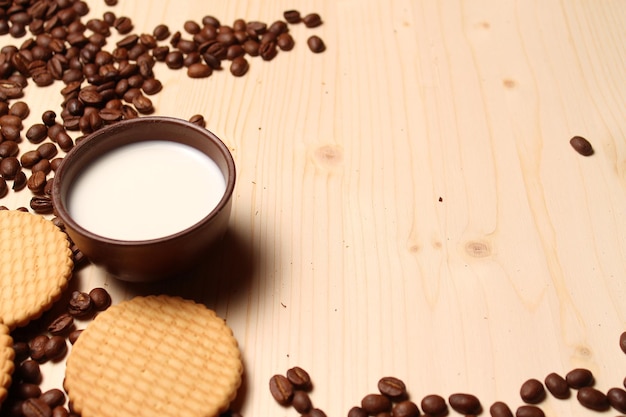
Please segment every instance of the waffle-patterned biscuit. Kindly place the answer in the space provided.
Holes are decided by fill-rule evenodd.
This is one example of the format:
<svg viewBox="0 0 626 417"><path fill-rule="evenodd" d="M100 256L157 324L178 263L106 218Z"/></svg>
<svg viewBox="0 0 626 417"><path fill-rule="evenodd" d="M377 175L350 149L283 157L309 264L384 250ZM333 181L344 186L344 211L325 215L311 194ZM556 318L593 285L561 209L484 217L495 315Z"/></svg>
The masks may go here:
<svg viewBox="0 0 626 417"><path fill-rule="evenodd" d="M214 417L227 409L241 383L243 367L237 342L225 321L203 305L182 298L161 295L134 298L116 305L99 314L82 333L74 345L67 360L64 385L74 409L84 417Z"/></svg>
<svg viewBox="0 0 626 417"><path fill-rule="evenodd" d="M31 320L37 318L61 297L63 290L67 288L71 275L73 266L72 255L67 237L57 226L40 215L14 210L0 210L0 319L11 329L25 325Z"/></svg>
<svg viewBox="0 0 626 417"><path fill-rule="evenodd" d="M7 396L8 392L7 391L11 383L12 379L11 377L14 370L14 358L13 341L9 333L9 328L0 322L0 410L4 400Z"/></svg>

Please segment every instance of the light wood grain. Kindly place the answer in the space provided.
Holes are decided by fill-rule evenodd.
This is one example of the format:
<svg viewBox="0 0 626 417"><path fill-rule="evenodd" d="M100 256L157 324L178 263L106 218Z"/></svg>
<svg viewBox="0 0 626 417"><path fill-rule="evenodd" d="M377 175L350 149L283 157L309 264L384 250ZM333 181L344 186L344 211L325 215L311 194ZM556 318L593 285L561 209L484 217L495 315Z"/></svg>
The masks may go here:
<svg viewBox="0 0 626 417"><path fill-rule="evenodd" d="M136 294L166 292L192 297L217 310L233 328L245 358L246 380L236 405L245 416L296 415L296 411L279 407L272 399L266 386L270 377L298 364L310 372L314 380L313 402L330 416L342 416L375 388L379 378L390 374L404 379L415 401L432 392L445 396L461 391L477 394L487 409L494 400L506 400L513 409L522 404L518 393L521 382L582 366L593 370L600 390L622 385L626 360L617 343L626 321L626 70L626 2L615 0L474 0L228 1L123 1L111 11L132 17L137 33L150 31L159 22L181 31L183 21L213 14L228 23L239 17L270 22L290 8L321 13L325 24L315 29L291 26L297 47L269 62L253 59L248 75L237 79L224 71L204 80L191 80L181 71L156 68L166 88L154 99L158 114L187 118L196 113L204 114L210 128L229 145L237 162L238 178L230 231L220 255L193 280L149 286L126 285L90 266L75 276L78 289L104 285L118 301ZM33 105L32 123L58 99L56 86L42 90L28 89L27 98ZM549 399L542 405L547 415L595 415L575 402ZM586 136L597 152L589 159L576 154L567 143L572 135ZM305 45L310 34L319 34L329 47L324 54L312 54ZM57 387L62 379L62 365L52 366L43 384ZM29 203L24 191L0 200L11 209ZM100 1L91 1L93 17L108 9Z"/></svg>

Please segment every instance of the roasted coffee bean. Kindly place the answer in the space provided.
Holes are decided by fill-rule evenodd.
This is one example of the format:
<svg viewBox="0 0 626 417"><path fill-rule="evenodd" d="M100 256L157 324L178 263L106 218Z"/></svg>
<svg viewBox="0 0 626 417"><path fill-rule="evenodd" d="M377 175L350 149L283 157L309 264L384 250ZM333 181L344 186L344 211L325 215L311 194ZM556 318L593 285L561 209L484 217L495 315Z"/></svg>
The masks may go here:
<svg viewBox="0 0 626 417"><path fill-rule="evenodd" d="M160 62L164 62L169 52L169 47L165 46L158 46L152 50L152 54L155 59L156 60Z"/></svg>
<svg viewBox="0 0 626 417"><path fill-rule="evenodd" d="M30 111L29 107L26 102L21 101L17 101L12 104L9 110L9 114L15 115L16 116L23 120L29 115Z"/></svg>
<svg viewBox="0 0 626 417"><path fill-rule="evenodd" d="M23 87L14 81L10 80L0 80L0 95L1 95L9 99L19 98L23 96Z"/></svg>
<svg viewBox="0 0 626 417"><path fill-rule="evenodd" d="M50 163L52 171L56 172L58 169L63 160L62 156L51 160Z"/></svg>
<svg viewBox="0 0 626 417"><path fill-rule="evenodd" d="M489 410L491 417L513 417L513 414L509 406L505 403L500 401L496 401L491 405Z"/></svg>
<svg viewBox="0 0 626 417"><path fill-rule="evenodd" d="M106 309L110 306L112 301L110 295L105 288L94 288L89 292L89 296L95 309L98 311L102 311Z"/></svg>
<svg viewBox="0 0 626 417"><path fill-rule="evenodd" d="M51 417L69 417L69 411L65 408L62 406L57 406L52 409L52 412Z"/></svg>
<svg viewBox="0 0 626 417"><path fill-rule="evenodd" d="M123 17L118 17L115 21L113 25L118 32L118 33L122 34L126 34L131 32L133 28L133 24L131 19L127 17L121 16Z"/></svg>
<svg viewBox="0 0 626 417"><path fill-rule="evenodd" d="M301 414L305 414L309 412L312 407L312 403L310 398L307 392L300 390L295 390L293 394L292 405L297 412Z"/></svg>
<svg viewBox="0 0 626 417"><path fill-rule="evenodd" d="M276 41L279 48L284 51L288 51L292 50L295 45L295 43L293 37L288 33L281 33L278 37Z"/></svg>
<svg viewBox="0 0 626 417"><path fill-rule="evenodd" d="M21 399L36 398L41 395L41 390L38 384L28 383L20 383L16 385L16 392L17 396Z"/></svg>
<svg viewBox="0 0 626 417"><path fill-rule="evenodd" d="M394 400L406 397L407 393L406 390L406 386L403 381L395 377L387 376L389 377L384 377L379 380L377 386L380 392Z"/></svg>
<svg viewBox="0 0 626 417"><path fill-rule="evenodd" d="M47 180L45 172L41 171L36 171L38 172L33 172L27 181L27 187L35 194L42 194Z"/></svg>
<svg viewBox="0 0 626 417"><path fill-rule="evenodd" d="M20 140L21 128L19 128L15 126L7 125L8 126L3 126L1 131L2 135L2 137L6 140L19 142Z"/></svg>
<svg viewBox="0 0 626 417"><path fill-rule="evenodd" d="M626 353L626 331L622 333L621 334L619 340L619 345L622 352Z"/></svg>
<svg viewBox="0 0 626 417"><path fill-rule="evenodd" d="M88 293L78 291L74 291L71 295L68 305L68 311L72 316L77 317L83 317L88 315L92 313L93 309L93 304L91 299Z"/></svg>
<svg viewBox="0 0 626 417"><path fill-rule="evenodd" d="M471 394L461 393L456 393L449 396L448 401L451 408L460 413L467 415L476 415L480 413L482 408L480 402L477 397Z"/></svg>
<svg viewBox="0 0 626 417"><path fill-rule="evenodd" d="M53 335L63 335L69 332L73 328L74 322L73 316L67 313L65 313L56 318L48 327L48 331Z"/></svg>
<svg viewBox="0 0 626 417"><path fill-rule="evenodd" d="M277 375L272 376L269 382L270 393L277 402L282 405L286 405L290 404L293 398L294 393L293 386L289 380L285 376L277 374Z"/></svg>
<svg viewBox="0 0 626 417"><path fill-rule="evenodd" d="M607 395L595 388L588 386L584 386L579 389L577 393L577 398L580 404L587 408L597 411L604 411L608 409L610 405Z"/></svg>
<svg viewBox="0 0 626 417"><path fill-rule="evenodd" d="M516 417L545 417L545 414L542 409L534 405L523 405L519 407L518 407L515 414Z"/></svg>
<svg viewBox="0 0 626 417"><path fill-rule="evenodd" d="M64 392L59 389L53 388L41 393L40 399L44 401L46 404L52 408L65 404L65 396Z"/></svg>
<svg viewBox="0 0 626 417"><path fill-rule="evenodd" d="M571 388L576 389L592 385L594 382L593 374L590 370L583 368L576 368L567 373L565 377L566 381Z"/></svg>
<svg viewBox="0 0 626 417"><path fill-rule="evenodd" d="M570 145L580 154L584 156L590 156L595 152L590 142L586 139L580 136L575 136L570 139Z"/></svg>
<svg viewBox="0 0 626 417"><path fill-rule="evenodd" d="M53 212L53 204L51 198L48 196L33 196L30 201L30 206L32 210L39 214L49 214Z"/></svg>
<svg viewBox="0 0 626 417"><path fill-rule="evenodd" d="M327 417L326 413L321 410L322 409L316 408L314 408L309 411L306 416L311 417Z"/></svg>
<svg viewBox="0 0 626 417"><path fill-rule="evenodd" d="M17 379L23 382L32 383L38 385L41 381L41 371L40 366L38 362L32 359L27 359L22 362L18 366L16 371L16 375ZM30 350L27 354L30 355Z"/></svg>
<svg viewBox="0 0 626 417"><path fill-rule="evenodd" d="M57 139L57 143L61 149L65 152L67 152L73 148L74 144L74 143L71 137L67 132L63 131L58 134ZM96 125L92 122L91 124L92 128ZM101 126L99 123L97 126Z"/></svg>
<svg viewBox="0 0 626 417"><path fill-rule="evenodd" d="M58 150L55 144L53 143L47 142L45 143L40 145L36 148L37 152L41 155L42 158L47 159L49 160L53 158L58 154Z"/></svg>
<svg viewBox="0 0 626 417"><path fill-rule="evenodd" d="M13 341L13 348L15 355L14 362L17 363L27 360L30 354L30 348L28 343L24 341Z"/></svg>
<svg viewBox="0 0 626 417"><path fill-rule="evenodd" d="M14 127L21 130L23 128L23 124L22 119L17 116L9 114L4 114L6 115L0 116L0 127L1 125L3 129L4 128L8 126Z"/></svg>
<svg viewBox="0 0 626 417"><path fill-rule="evenodd" d="M187 70L187 75L191 78L204 78L209 77L212 73L212 68L206 64L200 63L196 63L189 66Z"/></svg>
<svg viewBox="0 0 626 417"><path fill-rule="evenodd" d="M311 28L317 27L321 25L322 24L322 20L319 14L315 13L310 13L308 14L302 18L302 22L304 23L306 27Z"/></svg>
<svg viewBox="0 0 626 417"><path fill-rule="evenodd" d="M17 157L11 156L9 157L4 157L0 162L0 175L6 180L13 180L18 172L22 169L19 161Z"/></svg>
<svg viewBox="0 0 626 417"><path fill-rule="evenodd" d="M204 128L205 126L206 128L206 122L202 114L197 114L190 117L189 122L191 122L191 123Z"/></svg>
<svg viewBox="0 0 626 417"><path fill-rule="evenodd" d="M409 400L406 400L399 402L393 406L391 414L394 417L419 417L420 413L418 406L413 402Z"/></svg>
<svg viewBox="0 0 626 417"><path fill-rule="evenodd" d="M296 366L291 368L286 372L286 376L290 383L295 387L304 390L308 390L312 389L312 382L310 376L307 371L300 367Z"/></svg>
<svg viewBox="0 0 626 417"><path fill-rule="evenodd" d="M442 415L447 413L447 405L445 400L442 396L435 394L425 395L420 404L424 413L433 416L437 416Z"/></svg>
<svg viewBox="0 0 626 417"><path fill-rule="evenodd" d="M319 53L324 52L326 48L324 43L322 39L319 37L315 35L309 37L307 41L307 45L308 45L310 50L315 53Z"/></svg>
<svg viewBox="0 0 626 417"><path fill-rule="evenodd" d="M551 373L547 375L544 382L547 389L555 398L561 399L565 399L569 398L570 394L570 388L566 380L560 375L556 373Z"/></svg>
<svg viewBox="0 0 626 417"><path fill-rule="evenodd" d="M293 24L299 23L301 20L301 15L299 11L295 10L287 10L283 12L283 16L288 23Z"/></svg>
<svg viewBox="0 0 626 417"><path fill-rule="evenodd" d="M135 108L139 113L144 114L150 114L154 112L153 102L147 97L141 94L132 99L132 103Z"/></svg>
<svg viewBox="0 0 626 417"><path fill-rule="evenodd" d="M0 158L4 158L11 157L18 155L19 151L19 148L17 143L13 141L5 141L0 143Z"/></svg>
<svg viewBox="0 0 626 417"><path fill-rule="evenodd" d="M145 94L149 95L153 95L156 94L162 90L162 84L158 79L154 78L149 78L143 81L141 88Z"/></svg>
<svg viewBox="0 0 626 417"><path fill-rule="evenodd" d="M259 52L259 43L252 39L248 39L250 40L245 41L242 46L246 53L251 56L258 56Z"/></svg>
<svg viewBox="0 0 626 417"><path fill-rule="evenodd" d="M531 404L536 404L542 401L545 397L545 389L542 383L538 379L531 378L523 383L520 389L520 396L522 400L526 403Z"/></svg>
<svg viewBox="0 0 626 417"><path fill-rule="evenodd" d="M186 67L188 67L196 63L197 63L201 62L202 58L200 54L197 52L192 52L188 54L184 57L183 64Z"/></svg>
<svg viewBox="0 0 626 417"><path fill-rule="evenodd" d="M176 50L169 52L165 58L165 62L169 69L178 69L183 67L184 65L184 56L182 52L177 50Z"/></svg>
<svg viewBox="0 0 626 417"><path fill-rule="evenodd" d="M50 126L55 124L56 118L56 114L55 112L51 110L46 110L42 115L42 121L45 126Z"/></svg>
<svg viewBox="0 0 626 417"><path fill-rule="evenodd" d="M75 330L71 332L68 336L68 341L73 345L79 337L83 330L84 329L78 329L80 330Z"/></svg>
<svg viewBox="0 0 626 417"><path fill-rule="evenodd" d="M8 188L9 190L6 180L2 177L0 177L0 199L8 194ZM15 189L15 186L12 188Z"/></svg>
<svg viewBox="0 0 626 417"><path fill-rule="evenodd" d="M356 406L353 406L349 411L347 417L368 417L368 416L367 412L360 407Z"/></svg>
<svg viewBox="0 0 626 417"><path fill-rule="evenodd" d="M626 392L623 388L616 387L610 388L607 392L607 398L611 406L622 414L626 414Z"/></svg>
<svg viewBox="0 0 626 417"><path fill-rule="evenodd" d="M31 167L41 160L41 155L35 150L31 150L22 154L20 158L20 162L22 166L22 167L29 168Z"/></svg>
<svg viewBox="0 0 626 417"><path fill-rule="evenodd" d="M231 74L238 77L243 75L248 72L249 66L248 61L242 56L236 58L231 62L230 69Z"/></svg>
<svg viewBox="0 0 626 417"><path fill-rule="evenodd" d="M153 35L157 40L162 41L166 39L170 36L170 31L167 25L164 24L160 24L155 27L153 31Z"/></svg>
<svg viewBox="0 0 626 417"><path fill-rule="evenodd" d="M245 55L245 51L241 45L239 44L234 44L232 45L231 45L227 48L226 59L231 61L239 57L241 57Z"/></svg>
<svg viewBox="0 0 626 417"><path fill-rule="evenodd" d="M21 171L16 174L16 175L13 181L12 189L16 191L17 191L21 190L25 188L27 184L27 178L26 174L22 171ZM1 177L2 181L4 181L5 180ZM2 194L0 191L0 195Z"/></svg>
<svg viewBox="0 0 626 417"><path fill-rule="evenodd" d="M36 123L29 128L26 132L26 138L32 143L37 144L42 142L47 136L47 128L45 124Z"/></svg>
<svg viewBox="0 0 626 417"><path fill-rule="evenodd" d="M38 335L33 338L28 342L30 357L34 360L38 362L44 362L46 358L45 355L45 346L49 338L48 336L41 334L43 335Z"/></svg>
<svg viewBox="0 0 626 417"><path fill-rule="evenodd" d="M288 32L288 28L287 23L281 20L276 20L278 21L275 21L269 26L267 30L276 34L277 35Z"/></svg>
<svg viewBox="0 0 626 417"><path fill-rule="evenodd" d="M278 52L277 47L275 41L269 41L265 42L261 42L259 46L259 54L264 61L269 61L275 58Z"/></svg>
<svg viewBox="0 0 626 417"><path fill-rule="evenodd" d="M52 417L52 411L50 407L42 400L38 398L30 398L22 403L22 412L24 417Z"/></svg>
<svg viewBox="0 0 626 417"><path fill-rule="evenodd" d="M32 173L41 172L42 172L47 175L51 171L49 159L45 159L41 158L38 162L34 164L31 168Z"/></svg>
<svg viewBox="0 0 626 417"><path fill-rule="evenodd" d="M201 27L197 22L190 20L186 20L183 25L183 29L188 33L193 35L194 34L199 33L201 29Z"/></svg>
<svg viewBox="0 0 626 417"><path fill-rule="evenodd" d="M390 399L386 396L381 394L369 394L362 398L361 403L361 408L366 411L369 415L374 416L380 413L390 411L392 408L392 403Z"/></svg>

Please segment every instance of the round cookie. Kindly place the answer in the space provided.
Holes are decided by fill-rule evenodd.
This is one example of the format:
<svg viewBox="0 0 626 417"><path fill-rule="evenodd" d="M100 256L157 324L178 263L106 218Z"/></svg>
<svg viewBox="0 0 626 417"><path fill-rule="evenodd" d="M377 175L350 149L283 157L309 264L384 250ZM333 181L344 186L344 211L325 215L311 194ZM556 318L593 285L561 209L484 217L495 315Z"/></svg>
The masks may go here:
<svg viewBox="0 0 626 417"><path fill-rule="evenodd" d="M8 389L11 384L12 379L11 377L14 370L14 358L13 341L9 332L9 328L0 321L0 410L3 402L5 400L8 394Z"/></svg>
<svg viewBox="0 0 626 417"><path fill-rule="evenodd" d="M67 359L64 385L74 409L84 417L150 417L159 416L214 417L227 410L240 385L243 368L237 342L225 321L204 305L177 297L161 295L134 298L111 307L97 316L80 335Z"/></svg>
<svg viewBox="0 0 626 417"><path fill-rule="evenodd" d="M67 235L51 222L40 215L14 210L0 210L0 320L11 329L25 325L30 321L38 317L61 297L62 292L67 288L73 269L72 254Z"/></svg>

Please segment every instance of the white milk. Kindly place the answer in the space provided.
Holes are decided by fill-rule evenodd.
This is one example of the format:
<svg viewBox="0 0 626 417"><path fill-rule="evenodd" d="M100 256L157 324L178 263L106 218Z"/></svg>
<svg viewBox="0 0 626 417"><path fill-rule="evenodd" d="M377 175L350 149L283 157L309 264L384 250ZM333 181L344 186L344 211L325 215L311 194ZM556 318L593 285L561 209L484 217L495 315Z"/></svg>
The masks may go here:
<svg viewBox="0 0 626 417"><path fill-rule="evenodd" d="M193 147L173 142L155 140L126 145L107 153L93 162L76 178L68 196L68 210L77 223L89 231L105 237L123 240L144 240L157 238L173 234L194 225L216 207L223 195L226 187L225 179L216 163L206 155Z"/></svg>

